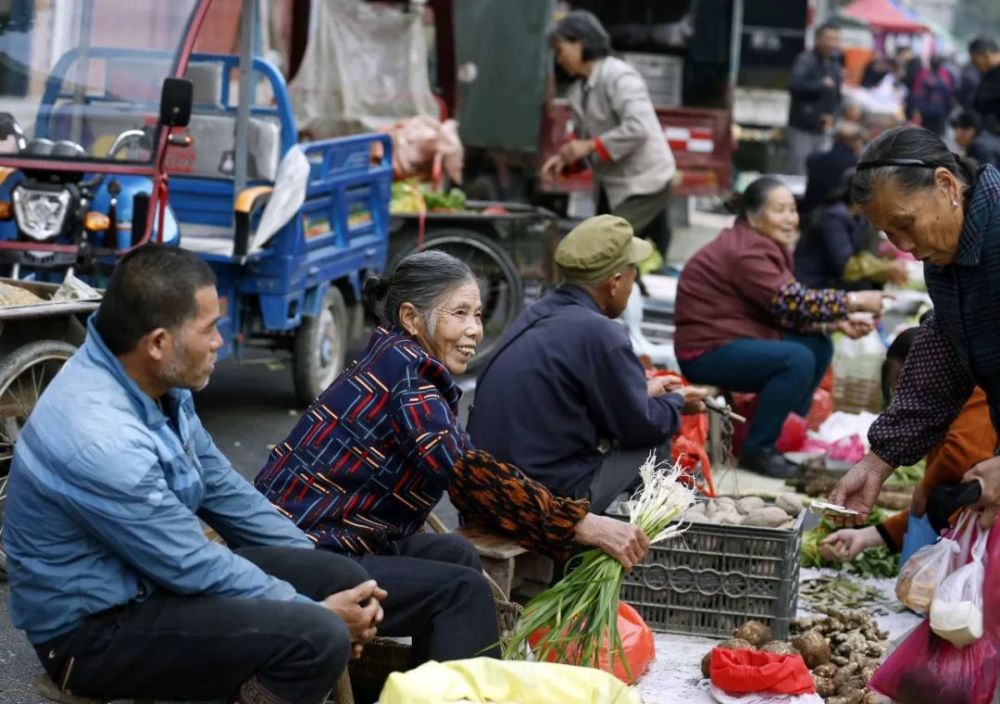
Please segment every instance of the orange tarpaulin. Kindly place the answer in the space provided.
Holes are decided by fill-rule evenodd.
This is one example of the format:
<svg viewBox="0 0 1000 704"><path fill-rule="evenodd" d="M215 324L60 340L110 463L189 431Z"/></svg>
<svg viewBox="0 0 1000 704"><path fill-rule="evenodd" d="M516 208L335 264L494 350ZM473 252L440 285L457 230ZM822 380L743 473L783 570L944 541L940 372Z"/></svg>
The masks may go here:
<svg viewBox="0 0 1000 704"><path fill-rule="evenodd" d="M909 18L888 0L856 0L840 10L840 13L867 23L874 32L887 32L907 34L917 34L930 31L928 27Z"/></svg>

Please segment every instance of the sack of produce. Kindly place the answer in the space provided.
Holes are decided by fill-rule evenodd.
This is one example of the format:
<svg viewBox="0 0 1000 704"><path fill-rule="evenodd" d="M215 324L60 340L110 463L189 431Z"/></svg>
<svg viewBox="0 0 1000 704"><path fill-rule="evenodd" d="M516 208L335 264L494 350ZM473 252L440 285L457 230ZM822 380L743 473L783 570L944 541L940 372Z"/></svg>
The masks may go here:
<svg viewBox="0 0 1000 704"><path fill-rule="evenodd" d="M965 647L983 636L983 592L985 576L984 556L990 531L980 531L974 523L970 523L968 529L978 533L971 550L971 561L953 572L941 582L936 591L930 610L930 625L935 634L958 647Z"/></svg>
<svg viewBox="0 0 1000 704"><path fill-rule="evenodd" d="M929 610L937 588L955 568L962 551L958 538L962 535L973 513L968 511L960 520L955 529L936 543L921 548L902 566L896 585L896 595L903 604L917 613L927 614Z"/></svg>

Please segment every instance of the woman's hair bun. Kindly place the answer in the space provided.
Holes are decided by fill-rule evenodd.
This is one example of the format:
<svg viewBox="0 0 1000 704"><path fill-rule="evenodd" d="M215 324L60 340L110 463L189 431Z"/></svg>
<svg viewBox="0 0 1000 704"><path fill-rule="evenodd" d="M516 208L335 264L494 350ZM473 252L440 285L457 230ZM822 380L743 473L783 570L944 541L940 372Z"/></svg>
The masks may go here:
<svg viewBox="0 0 1000 704"><path fill-rule="evenodd" d="M381 318L383 305L385 299L389 291L390 283L388 278L380 276L372 275L365 279L362 288L362 302L365 309L374 316Z"/></svg>

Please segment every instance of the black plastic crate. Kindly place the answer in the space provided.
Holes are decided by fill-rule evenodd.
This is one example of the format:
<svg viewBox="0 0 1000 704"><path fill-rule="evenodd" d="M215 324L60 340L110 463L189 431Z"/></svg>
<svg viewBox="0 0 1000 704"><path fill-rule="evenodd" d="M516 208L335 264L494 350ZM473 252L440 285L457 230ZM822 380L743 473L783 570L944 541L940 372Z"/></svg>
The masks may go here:
<svg viewBox="0 0 1000 704"><path fill-rule="evenodd" d="M769 625L776 639L787 638L790 621L796 616L801 544L805 514L803 510L792 529L779 529L694 523L679 537L651 547L644 561L625 576L621 598L636 608L651 629L657 631L724 638L750 618Z"/></svg>

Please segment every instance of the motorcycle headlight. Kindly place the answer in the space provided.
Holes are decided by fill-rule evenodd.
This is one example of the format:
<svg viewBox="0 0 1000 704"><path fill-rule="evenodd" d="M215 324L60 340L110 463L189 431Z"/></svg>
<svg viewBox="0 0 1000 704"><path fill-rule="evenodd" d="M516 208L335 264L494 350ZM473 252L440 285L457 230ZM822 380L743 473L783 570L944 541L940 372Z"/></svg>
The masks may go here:
<svg viewBox="0 0 1000 704"><path fill-rule="evenodd" d="M30 189L19 185L13 192L12 196L15 218L20 230L27 236L39 241L50 239L62 233L64 229L72 195L66 190L54 191Z"/></svg>

